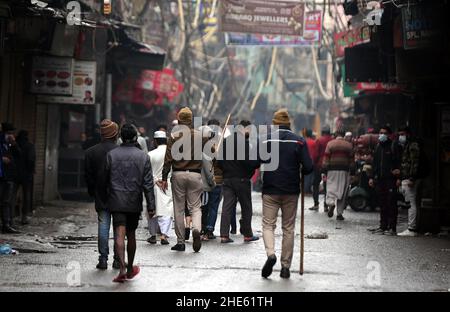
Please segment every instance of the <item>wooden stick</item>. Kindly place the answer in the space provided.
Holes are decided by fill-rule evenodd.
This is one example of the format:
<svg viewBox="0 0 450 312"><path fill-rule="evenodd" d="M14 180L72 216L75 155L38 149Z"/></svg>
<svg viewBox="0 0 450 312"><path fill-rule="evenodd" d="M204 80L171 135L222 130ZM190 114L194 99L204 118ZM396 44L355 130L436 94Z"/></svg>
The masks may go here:
<svg viewBox="0 0 450 312"><path fill-rule="evenodd" d="M305 177L303 173L301 173L301 179L300 183L301 191L301 232L300 253L300 272L299 270L300 275L303 275L304 271L304 197ZM302 131L303 136L306 141L306 129L305 127ZM302 171L302 166L301 169Z"/></svg>
<svg viewBox="0 0 450 312"><path fill-rule="evenodd" d="M220 136L219 141L217 147L215 149L214 154L216 154L216 160L217 158L217 154L219 153L220 147L221 144L224 139L224 137L225 131L231 118L231 112L228 116L221 134L221 138ZM212 166L210 170L211 171L213 170L214 166Z"/></svg>
<svg viewBox="0 0 450 312"><path fill-rule="evenodd" d="M303 275L304 271L304 175L302 172L301 177L301 233L300 252L300 275Z"/></svg>
<svg viewBox="0 0 450 312"><path fill-rule="evenodd" d="M219 151L220 147L221 144L224 139L224 135L229 122L231 118L231 114L229 114L227 118L226 122L222 131L221 136L219 139L219 142L217 146L217 152Z"/></svg>

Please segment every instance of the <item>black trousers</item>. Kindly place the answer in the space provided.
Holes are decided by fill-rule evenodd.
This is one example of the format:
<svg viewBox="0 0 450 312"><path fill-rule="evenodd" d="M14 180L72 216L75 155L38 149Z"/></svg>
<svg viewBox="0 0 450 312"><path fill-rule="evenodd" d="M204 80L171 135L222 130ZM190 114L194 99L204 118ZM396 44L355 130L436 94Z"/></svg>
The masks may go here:
<svg viewBox="0 0 450 312"><path fill-rule="evenodd" d="M32 208L32 204L33 198L32 200L33 188L33 179L31 178L32 179L27 179L18 183L15 188L14 197L15 198L16 198L19 188L21 188L23 197L22 207L21 208L21 212L22 218L23 218L31 214L33 209Z"/></svg>
<svg viewBox="0 0 450 312"><path fill-rule="evenodd" d="M377 189L379 198L380 210L380 228L384 230L392 230L396 231L398 213L397 198L397 190L394 179L385 179L377 181Z"/></svg>
<svg viewBox="0 0 450 312"><path fill-rule="evenodd" d="M229 235L230 228L233 210L235 209L238 201L239 201L241 208L240 232L246 237L252 237L253 235L251 224L252 218L251 180L249 179L232 178L230 179L224 179L223 186L223 197L224 199L222 209L220 233L222 237L228 237Z"/></svg>
<svg viewBox="0 0 450 312"><path fill-rule="evenodd" d="M11 226L12 221L14 201L15 189L16 187L14 182L8 181L0 181L0 202L2 217L2 223L3 227Z"/></svg>

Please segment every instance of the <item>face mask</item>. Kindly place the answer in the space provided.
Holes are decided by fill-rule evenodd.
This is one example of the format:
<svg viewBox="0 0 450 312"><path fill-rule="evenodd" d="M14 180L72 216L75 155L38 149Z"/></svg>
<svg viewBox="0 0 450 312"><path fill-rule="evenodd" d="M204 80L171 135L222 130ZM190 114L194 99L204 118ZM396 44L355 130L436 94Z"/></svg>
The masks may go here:
<svg viewBox="0 0 450 312"><path fill-rule="evenodd" d="M407 137L405 136L399 136L399 143L403 145L406 144L407 140Z"/></svg>
<svg viewBox="0 0 450 312"><path fill-rule="evenodd" d="M382 143L387 141L388 140L388 136L385 134L380 134L379 137L379 141Z"/></svg>

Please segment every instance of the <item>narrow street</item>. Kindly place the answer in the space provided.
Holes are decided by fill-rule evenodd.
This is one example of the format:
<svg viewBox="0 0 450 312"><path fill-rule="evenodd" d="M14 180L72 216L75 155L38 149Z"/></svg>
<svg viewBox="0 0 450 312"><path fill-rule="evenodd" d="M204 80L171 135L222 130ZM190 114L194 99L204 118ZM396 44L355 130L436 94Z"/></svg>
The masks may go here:
<svg viewBox="0 0 450 312"><path fill-rule="evenodd" d="M116 272L110 268L107 272L94 269L98 258L96 240L96 215L92 203L68 202L57 201L38 209L31 225L21 228L24 234L13 236L4 235L0 239L19 251L18 255L0 256L0 291L162 291L177 292L218 291L222 292L245 291L249 292L356 291L430 291L450 292L450 237L423 236L414 238L371 235L366 229L377 225L379 213L345 211L346 221L340 222L329 218L322 212L305 211L305 235L327 233L328 239L305 239L305 273L301 278L299 274L299 224L296 230L296 244L291 279L283 280L279 277L280 263L276 264L274 274L267 280L261 278L261 268L266 259L262 237L258 242L244 243L241 235L234 235L235 244L222 245L219 240L204 242L200 253L192 253L192 240L188 242L186 252L178 253L169 250L175 241L174 234L169 240L170 246L151 245L146 242L148 236L145 220L139 223L136 261L141 267L141 273L136 280L119 285L111 282ZM256 234L261 237L261 195L253 192L254 213L253 226ZM399 230L406 228L406 211L401 211ZM281 239L281 229L277 228L277 254L279 258ZM311 206L313 199L306 197L306 208ZM78 281L77 273L78 264L82 272Z"/></svg>

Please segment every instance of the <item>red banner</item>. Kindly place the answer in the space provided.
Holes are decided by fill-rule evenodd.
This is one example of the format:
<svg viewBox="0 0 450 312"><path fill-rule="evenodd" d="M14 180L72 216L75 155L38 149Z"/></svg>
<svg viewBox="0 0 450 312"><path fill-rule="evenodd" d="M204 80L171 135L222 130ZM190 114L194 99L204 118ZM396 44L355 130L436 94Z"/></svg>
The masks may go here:
<svg viewBox="0 0 450 312"><path fill-rule="evenodd" d="M345 57L345 48L350 48L362 44L370 42L370 35L371 35L369 27L360 27L347 31L334 34L334 38L336 49L336 57Z"/></svg>
<svg viewBox="0 0 450 312"><path fill-rule="evenodd" d="M183 84L176 79L174 70L170 69L165 69L162 71L156 71L146 70L142 71L140 77L138 78L129 77L120 83L117 87L114 98L114 101L130 102L138 104L142 104L149 108L153 105L163 105L163 99L166 98L171 101L176 97L183 92L184 88Z"/></svg>

